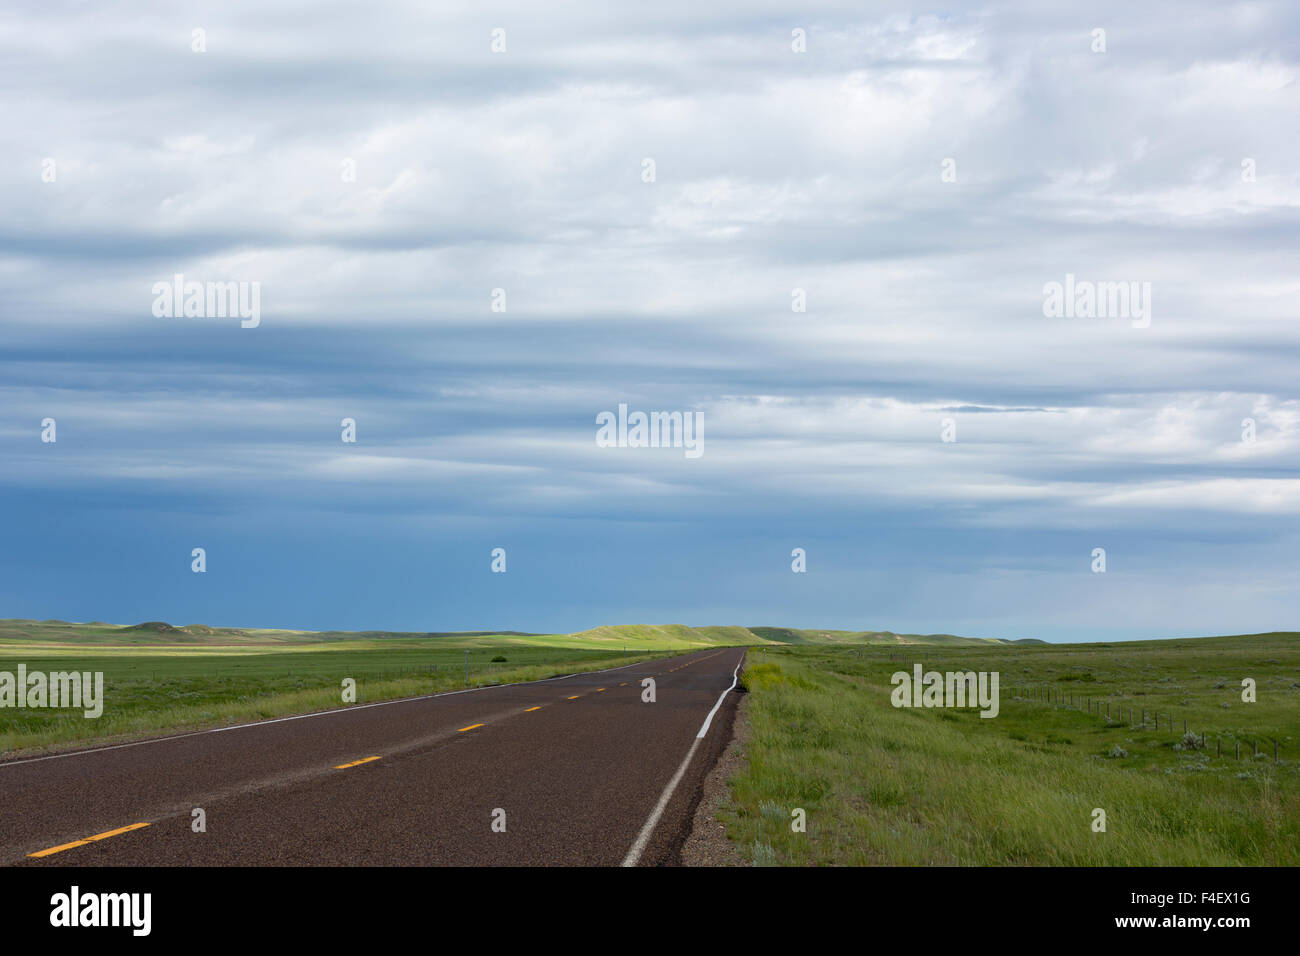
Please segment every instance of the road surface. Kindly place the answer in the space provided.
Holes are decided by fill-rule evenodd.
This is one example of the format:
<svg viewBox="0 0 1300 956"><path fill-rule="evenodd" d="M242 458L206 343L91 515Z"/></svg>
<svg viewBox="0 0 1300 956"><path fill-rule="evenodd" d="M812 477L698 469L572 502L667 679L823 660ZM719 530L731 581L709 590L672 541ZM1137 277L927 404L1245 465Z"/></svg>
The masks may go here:
<svg viewBox="0 0 1300 956"><path fill-rule="evenodd" d="M28 866L415 865L650 865L675 863L704 777L725 745L737 695L731 690L745 649L719 648L594 673L375 704L91 750L0 763L0 863ZM644 677L656 680L656 702L642 702ZM195 808L202 808L207 832L194 832Z"/></svg>

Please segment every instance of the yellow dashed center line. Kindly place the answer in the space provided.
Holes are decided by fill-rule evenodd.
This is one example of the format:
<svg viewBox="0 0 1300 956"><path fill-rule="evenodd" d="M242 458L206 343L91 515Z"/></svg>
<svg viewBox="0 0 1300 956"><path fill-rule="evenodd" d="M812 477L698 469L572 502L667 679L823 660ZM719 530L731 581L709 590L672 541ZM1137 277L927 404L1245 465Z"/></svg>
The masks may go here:
<svg viewBox="0 0 1300 956"><path fill-rule="evenodd" d="M149 826L148 822L140 822L98 834L87 838L28 854L29 857L38 858L44 857L120 834Z"/></svg>
<svg viewBox="0 0 1300 956"><path fill-rule="evenodd" d="M524 712L530 712L535 711L541 709L539 705L534 707L529 708Z"/></svg>
<svg viewBox="0 0 1300 956"><path fill-rule="evenodd" d="M606 690L606 688L602 687L597 689L597 692L602 692Z"/></svg>
<svg viewBox="0 0 1300 956"><path fill-rule="evenodd" d="M380 759L382 759L378 756L372 756L366 758L336 766L332 769L345 769Z"/></svg>
<svg viewBox="0 0 1300 956"><path fill-rule="evenodd" d="M579 699L578 698L579 695L575 695L573 696L566 698L569 700Z"/></svg>
<svg viewBox="0 0 1300 956"><path fill-rule="evenodd" d="M460 728L458 732L465 732L485 725L482 723L476 723L466 727Z"/></svg>

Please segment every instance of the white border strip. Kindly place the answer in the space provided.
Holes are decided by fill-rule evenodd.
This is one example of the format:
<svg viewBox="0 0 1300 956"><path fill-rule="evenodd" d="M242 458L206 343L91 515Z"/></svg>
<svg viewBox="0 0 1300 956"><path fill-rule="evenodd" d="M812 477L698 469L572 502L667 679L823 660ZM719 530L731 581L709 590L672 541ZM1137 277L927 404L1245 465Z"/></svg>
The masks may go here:
<svg viewBox="0 0 1300 956"><path fill-rule="evenodd" d="M624 868L636 866L673 794L684 775L701 741L705 736L715 715L729 692L734 689L738 681L738 670L744 660L743 652L733 672L733 680L730 686L724 690L708 715L684 759L662 793L656 805L621 864Z"/></svg>
<svg viewBox="0 0 1300 956"><path fill-rule="evenodd" d="M734 689L738 681L738 669L744 658L743 653L740 661L733 672L733 680L731 685L727 689L723 691L712 709L707 716L697 736L697 740L704 738L715 715L721 706L727 694Z"/></svg>

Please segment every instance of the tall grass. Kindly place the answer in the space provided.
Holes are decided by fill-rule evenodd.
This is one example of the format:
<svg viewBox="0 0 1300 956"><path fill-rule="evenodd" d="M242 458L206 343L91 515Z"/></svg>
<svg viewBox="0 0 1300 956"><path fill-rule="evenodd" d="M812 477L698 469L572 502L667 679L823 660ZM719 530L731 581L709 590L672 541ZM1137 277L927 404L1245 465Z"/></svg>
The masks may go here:
<svg viewBox="0 0 1300 956"><path fill-rule="evenodd" d="M770 648L744 671L751 731L744 770L731 780L731 794L721 813L729 835L758 864L937 865L1294 865L1300 862L1300 769L1296 745L1300 725L1300 647L1293 638L1274 643L1252 638L1178 653L1141 648L907 649ZM1181 709L1203 728L1249 734L1265 729L1284 742L1284 760L1240 760L1179 746L1183 730L1145 731L1086 712L1021 700L1007 682L1031 685L1084 667L1094 675L1089 692ZM889 675L917 660L928 670L999 670L1003 676L1000 716L982 719L975 710L893 708ZM1239 675L1254 676L1262 689L1257 704L1241 704ZM791 810L807 811L806 833L792 832ZM1106 813L1106 832L1093 832L1094 809ZM1230 691L1214 686L1228 674Z"/></svg>

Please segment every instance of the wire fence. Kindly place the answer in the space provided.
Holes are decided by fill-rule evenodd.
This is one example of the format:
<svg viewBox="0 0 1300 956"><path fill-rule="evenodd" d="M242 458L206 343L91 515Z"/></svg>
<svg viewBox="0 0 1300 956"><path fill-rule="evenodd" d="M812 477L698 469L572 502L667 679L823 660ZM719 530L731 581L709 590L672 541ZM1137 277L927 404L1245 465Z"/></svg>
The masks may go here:
<svg viewBox="0 0 1300 956"><path fill-rule="evenodd" d="M1177 743L1185 749L1208 750L1212 741L1216 755L1223 757L1225 740L1230 750L1229 755L1242 760L1243 743L1247 746L1249 759L1256 759L1262 755L1266 757L1270 743L1274 762L1281 763L1281 746L1278 740L1266 735L1247 737L1234 734L1210 733L1202 729L1198 732L1190 727L1186 718L1177 716L1174 712L1135 706L1122 701L1115 701L1077 694L1056 688L1029 685L1014 688L1013 692L1029 702L1085 711L1112 723L1125 723L1132 728L1161 730L1165 726L1171 734L1182 734ZM1260 740L1266 741L1265 750L1260 749Z"/></svg>

